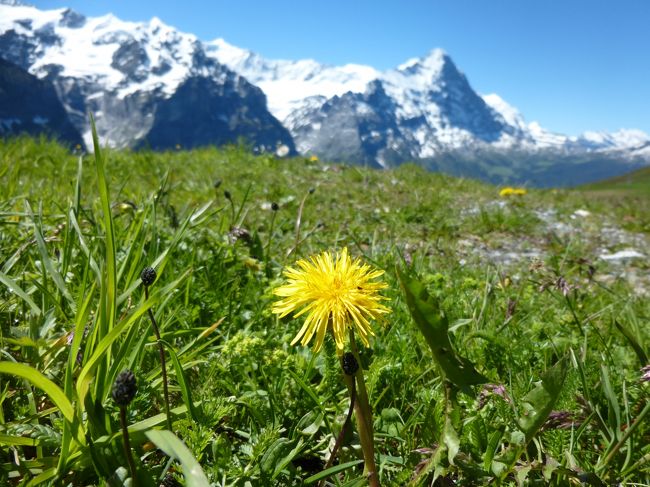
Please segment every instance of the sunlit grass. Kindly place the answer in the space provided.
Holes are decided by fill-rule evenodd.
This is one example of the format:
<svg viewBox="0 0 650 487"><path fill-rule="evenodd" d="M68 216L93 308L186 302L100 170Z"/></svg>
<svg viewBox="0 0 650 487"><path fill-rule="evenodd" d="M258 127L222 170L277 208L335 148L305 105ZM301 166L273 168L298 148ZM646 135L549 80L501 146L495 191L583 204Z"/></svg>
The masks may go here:
<svg viewBox="0 0 650 487"><path fill-rule="evenodd" d="M350 255L384 271L386 305L392 309L384 324L374 324L369 348L359 347L373 417L374 445L379 479L383 485L430 484L435 476L460 485L505 484L566 485L570 482L648 482L648 384L641 381L641 367L648 365L650 305L647 258L611 264L598 256L628 246L650 256L650 196L617 194L605 200L587 191L527 190L526 194L503 199L497 187L427 172L410 164L391 171L375 171L303 158L280 160L271 155L254 156L242 147L161 153L114 151L80 157L51 142L19 139L0 142L0 322L2 353L0 365L0 484L39 483L96 485L129 477L130 466L122 442L120 409L110 398L115 379L125 368L134 371L139 391L124 412L139 483L157 486L165 476L199 486L206 478L215 485L299 485L325 480L331 485L351 485L363 475L358 433L346 433L333 471L321 473L350 406L333 338L326 336L321 352L290 343L302 326L301 319L278 318L272 311L283 270L302 258L348 247ZM167 432L159 343L166 351L172 435ZM152 266L158 276L145 293L139 274ZM472 366L481 379L469 380L453 366ZM441 321L416 316L421 307L434 310ZM404 286L427 293L411 303ZM151 310L160 333L159 342L148 315ZM196 479L184 476L198 464ZM427 338L426 326L441 327Z"/></svg>

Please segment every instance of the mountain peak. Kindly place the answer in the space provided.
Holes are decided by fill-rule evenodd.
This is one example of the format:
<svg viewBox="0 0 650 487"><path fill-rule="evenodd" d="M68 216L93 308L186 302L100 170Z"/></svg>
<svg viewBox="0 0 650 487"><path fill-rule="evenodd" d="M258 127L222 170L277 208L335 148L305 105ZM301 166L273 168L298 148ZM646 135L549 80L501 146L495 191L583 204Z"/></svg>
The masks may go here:
<svg viewBox="0 0 650 487"><path fill-rule="evenodd" d="M436 48L431 50L428 54L422 57L410 59L398 66L396 70L407 75L425 74L432 76L439 76L447 64L451 63L453 66L453 62L444 50L439 48Z"/></svg>
<svg viewBox="0 0 650 487"><path fill-rule="evenodd" d="M100 135L116 145L132 145L146 139L158 147L184 131L183 146L225 140L214 138L217 125L231 135L230 125L248 112L266 132L246 132L264 148L281 139L291 146L291 136L277 121L282 120L302 152L389 166L420 158L425 165L442 155L475 156L484 153L503 155L508 151L529 155L546 150L558 155L613 154L626 160L650 162L650 137L639 131L622 131L611 134L593 132L574 137L553 133L534 122L528 125L521 114L496 94L479 96L445 50L438 48L384 72L362 64L330 65L311 59L289 60L265 58L256 52L232 45L221 38L202 43L194 34L181 32L155 16L147 22L125 22L111 14L87 18L71 9L40 10L16 0L0 0L0 53L10 61L38 77L52 82L78 130L87 130L84 113L97 111ZM203 133L188 122L175 128L173 113L202 112ZM209 95L212 104L200 100Z"/></svg>

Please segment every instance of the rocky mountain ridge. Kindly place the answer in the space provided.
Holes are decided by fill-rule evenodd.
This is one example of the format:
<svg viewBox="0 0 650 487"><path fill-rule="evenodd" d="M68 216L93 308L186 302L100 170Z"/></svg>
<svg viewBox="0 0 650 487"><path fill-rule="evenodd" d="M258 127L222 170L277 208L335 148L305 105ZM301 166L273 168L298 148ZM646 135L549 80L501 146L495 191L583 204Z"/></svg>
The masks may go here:
<svg viewBox="0 0 650 487"><path fill-rule="evenodd" d="M154 18L148 23L124 22L110 14L102 17L88 18L70 9L42 11L30 6L0 4L0 50L2 57L38 77L52 83L73 125L82 133L86 144L91 143L87 115L91 111L95 116L100 139L115 147L149 146L156 149L217 144L244 138L259 149L272 150L279 144L287 147L289 153L294 150L292 137L279 121L268 112L264 92L206 54L201 42L194 35L182 33Z"/></svg>
<svg viewBox="0 0 650 487"><path fill-rule="evenodd" d="M267 60L253 52L230 45L223 38L204 43L191 34L181 32L155 18L145 23L125 22L111 15L89 18L69 9L45 11L5 0L0 3L0 56L52 85L72 124L89 143L87 113L94 112L101 141L117 147L186 148L245 139L257 150L316 155L322 159L389 168L412 160L430 169L499 182L528 182L535 185L572 184L620 174L650 163L650 136L638 130L623 130L612 134L589 132L574 138L548 131L534 122L528 124L519 112L496 94L478 95L447 53L439 48L385 72L364 65L327 66L312 60Z"/></svg>

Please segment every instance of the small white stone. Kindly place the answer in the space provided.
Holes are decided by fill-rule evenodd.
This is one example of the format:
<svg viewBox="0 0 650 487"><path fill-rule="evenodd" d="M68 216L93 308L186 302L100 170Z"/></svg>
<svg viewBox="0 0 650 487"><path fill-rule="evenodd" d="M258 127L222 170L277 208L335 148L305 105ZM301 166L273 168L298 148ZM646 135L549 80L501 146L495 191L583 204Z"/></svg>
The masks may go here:
<svg viewBox="0 0 650 487"><path fill-rule="evenodd" d="M583 209L578 209L572 214L571 218L575 219L576 218L578 217L583 218L590 216L592 214L588 211Z"/></svg>
<svg viewBox="0 0 650 487"><path fill-rule="evenodd" d="M600 254L599 258L605 260L610 261L627 259L636 258L643 258L646 256L634 249L626 249L610 254L605 254L607 253Z"/></svg>

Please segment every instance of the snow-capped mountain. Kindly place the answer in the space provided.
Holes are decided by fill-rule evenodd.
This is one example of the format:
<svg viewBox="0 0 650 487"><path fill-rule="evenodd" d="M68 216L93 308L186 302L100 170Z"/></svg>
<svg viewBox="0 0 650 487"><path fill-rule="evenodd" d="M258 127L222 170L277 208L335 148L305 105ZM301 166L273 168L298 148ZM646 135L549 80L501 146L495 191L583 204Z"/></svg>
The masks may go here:
<svg viewBox="0 0 650 487"><path fill-rule="evenodd" d="M94 113L101 139L115 146L166 148L179 144L184 147L229 142L243 136L256 146L270 151L280 146L285 150L317 155L322 159L389 167L413 160L428 168L496 181L527 182L540 185L577 183L625 172L650 163L650 136L638 130L622 130L611 134L588 132L576 138L554 133L534 122L528 123L517 109L495 94L478 95L447 53L439 48L385 72L363 65L327 66L312 60L269 60L219 39L203 43L193 35L181 32L155 18L145 23L124 22L111 15L89 19L69 9L43 11L8 0L0 0L0 56L53 85L74 126L89 140L87 113Z"/></svg>
<svg viewBox="0 0 650 487"><path fill-rule="evenodd" d="M81 135L70 122L66 112L59 100L51 83L46 80L41 80L14 64L0 58L0 136L12 134L23 134L36 135L45 134L56 137L72 146L82 143Z"/></svg>
<svg viewBox="0 0 650 487"><path fill-rule="evenodd" d="M262 88L267 95L270 110L292 133L299 151L350 162L350 150L357 155L357 161L385 166L401 160L428 159L444 154L483 151L524 151L530 153L550 153L566 157L592 153L614 155L635 161L650 162L650 136L638 130L622 130L612 134L588 132L578 137L571 137L549 131L535 122L527 123L519 111L496 94L478 95L444 50L435 49L422 58L413 58L392 70L381 72L364 65L326 66L311 60L290 61L267 60L250 51L233 46L221 39L206 43L207 53Z"/></svg>
<svg viewBox="0 0 650 487"><path fill-rule="evenodd" d="M155 18L146 23L125 22L111 15L89 19L70 9L44 10L13 4L0 4L0 56L38 77L52 82L74 125L82 132L87 143L90 139L87 117L89 111L95 115L100 139L118 147L146 145L156 148L167 148L180 144L184 147L233 141L242 135L255 145L273 148L279 143L293 150L293 141L288 132L267 110L265 96L262 91L206 54L203 45L194 35L182 33Z"/></svg>
<svg viewBox="0 0 650 487"><path fill-rule="evenodd" d="M229 44L224 39L217 39L205 44L207 54L245 77L252 83L260 87L267 96L270 111L280 120L284 120L294 111L304 106L306 100L315 97L326 99L349 92L363 92L367 83L378 77L379 72L369 66L350 64L338 67L324 65L310 59L297 61L279 60L267 60L252 52Z"/></svg>

